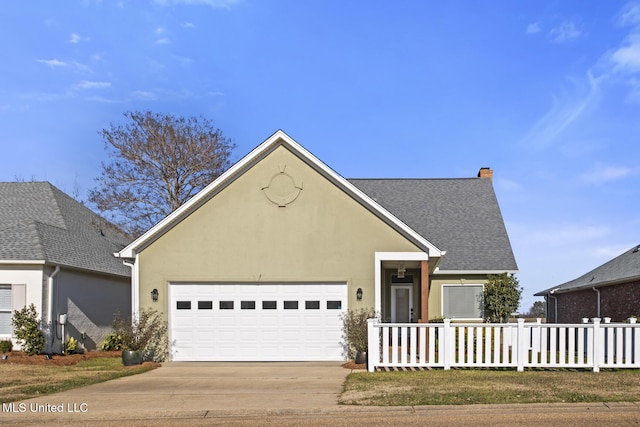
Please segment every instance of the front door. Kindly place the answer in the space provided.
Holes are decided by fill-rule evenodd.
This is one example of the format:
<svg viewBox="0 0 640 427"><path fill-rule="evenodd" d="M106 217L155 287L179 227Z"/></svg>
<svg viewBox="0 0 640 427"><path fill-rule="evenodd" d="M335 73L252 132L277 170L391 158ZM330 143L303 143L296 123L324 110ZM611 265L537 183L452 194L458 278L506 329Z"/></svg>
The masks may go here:
<svg viewBox="0 0 640 427"><path fill-rule="evenodd" d="M392 285L391 290L391 323L409 323L413 321L412 316L413 308L412 304L413 300L412 295L412 286L408 285Z"/></svg>

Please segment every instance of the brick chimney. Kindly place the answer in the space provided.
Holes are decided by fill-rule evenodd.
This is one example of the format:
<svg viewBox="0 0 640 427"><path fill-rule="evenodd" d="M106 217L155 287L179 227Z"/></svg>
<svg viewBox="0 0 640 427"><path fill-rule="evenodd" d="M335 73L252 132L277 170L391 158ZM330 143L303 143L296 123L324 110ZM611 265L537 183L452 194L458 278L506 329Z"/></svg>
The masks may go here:
<svg viewBox="0 0 640 427"><path fill-rule="evenodd" d="M493 172L491 168L487 167L481 167L478 173L478 177L481 178L487 178L492 180L493 176Z"/></svg>

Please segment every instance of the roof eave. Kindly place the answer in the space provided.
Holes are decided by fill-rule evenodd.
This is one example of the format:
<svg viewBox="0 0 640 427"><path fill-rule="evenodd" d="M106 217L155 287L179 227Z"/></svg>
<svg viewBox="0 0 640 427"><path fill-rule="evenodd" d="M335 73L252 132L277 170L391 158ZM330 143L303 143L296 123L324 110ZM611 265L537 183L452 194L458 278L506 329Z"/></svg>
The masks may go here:
<svg viewBox="0 0 640 427"><path fill-rule="evenodd" d="M551 294L558 294L567 293L575 291L579 291L587 289L604 287L609 286L630 282L640 281L640 275L634 276L612 280L593 283L588 283L572 287L566 289L562 289L562 285L539 292L533 295L535 296L543 296Z"/></svg>
<svg viewBox="0 0 640 427"><path fill-rule="evenodd" d="M4 260L0 260L0 265L43 265L47 263L45 260L22 260L2 259Z"/></svg>
<svg viewBox="0 0 640 427"><path fill-rule="evenodd" d="M439 269L432 274L437 275L475 275L480 274L484 275L495 274L501 274L505 273L510 274L517 274L519 270L510 270L506 269L492 270L439 270Z"/></svg>
<svg viewBox="0 0 640 427"><path fill-rule="evenodd" d="M118 272L92 269L69 264L50 261L42 260L0 260L0 265L18 265L25 266L29 265L48 266L58 266L64 269L109 276L123 277L130 277L130 275L122 274Z"/></svg>

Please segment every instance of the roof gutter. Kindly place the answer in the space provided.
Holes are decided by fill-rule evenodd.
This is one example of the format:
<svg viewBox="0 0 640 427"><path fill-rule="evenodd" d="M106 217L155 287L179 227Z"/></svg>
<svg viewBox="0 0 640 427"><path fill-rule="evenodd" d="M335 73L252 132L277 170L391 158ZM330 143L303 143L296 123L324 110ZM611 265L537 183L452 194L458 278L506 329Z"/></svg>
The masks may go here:
<svg viewBox="0 0 640 427"><path fill-rule="evenodd" d="M633 276L625 277L614 280L606 281L595 283L590 283L568 288L569 289L562 289L562 287L567 284L559 285L552 289L539 292L533 295L536 296L543 296L550 293L556 293L556 294L572 292L582 290L587 290L592 289L595 287L603 287L640 280L640 275Z"/></svg>
<svg viewBox="0 0 640 427"><path fill-rule="evenodd" d="M48 278L48 296L47 319L47 324L49 327L48 352L52 353L54 332L53 315L54 301L53 303L54 289L54 277L58 274L60 270L60 266L57 264L53 272Z"/></svg>
<svg viewBox="0 0 640 427"><path fill-rule="evenodd" d="M438 268L436 268L433 274L446 275L477 275L494 274L496 275L505 273L510 274L517 274L520 270L441 270ZM441 253L446 253L446 250Z"/></svg>

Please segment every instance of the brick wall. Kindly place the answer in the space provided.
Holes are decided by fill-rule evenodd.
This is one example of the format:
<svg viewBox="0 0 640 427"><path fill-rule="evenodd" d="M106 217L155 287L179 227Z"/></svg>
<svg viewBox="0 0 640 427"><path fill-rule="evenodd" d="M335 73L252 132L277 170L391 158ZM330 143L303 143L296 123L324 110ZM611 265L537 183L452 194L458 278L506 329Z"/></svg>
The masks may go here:
<svg viewBox="0 0 640 427"><path fill-rule="evenodd" d="M640 281L597 288L600 292L601 309L600 318L610 317L612 322L621 322L633 315L640 316ZM558 314L558 323L581 323L583 317L592 318L597 316L597 303L598 293L591 289L587 289L563 294L557 294ZM549 321L554 322L554 299L549 297Z"/></svg>

